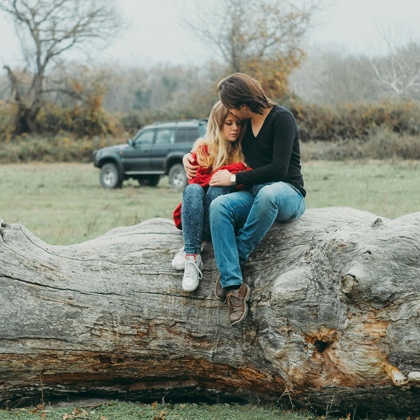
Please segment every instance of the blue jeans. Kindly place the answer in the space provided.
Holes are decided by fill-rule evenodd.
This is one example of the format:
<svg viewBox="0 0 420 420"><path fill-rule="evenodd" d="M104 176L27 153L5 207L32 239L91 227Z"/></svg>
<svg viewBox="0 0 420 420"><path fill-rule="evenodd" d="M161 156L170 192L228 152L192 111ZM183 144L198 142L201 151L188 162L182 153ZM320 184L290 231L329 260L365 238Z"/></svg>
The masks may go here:
<svg viewBox="0 0 420 420"><path fill-rule="evenodd" d="M305 200L300 192L289 184L282 182L271 183L255 185L247 190L235 192L226 196L215 198L210 207L210 223L213 246L217 265L220 272L220 281L223 288L230 286L238 286L243 283L241 266L248 258L250 254L260 243L275 221L286 222L296 219L305 212Z"/></svg>
<svg viewBox="0 0 420 420"><path fill-rule="evenodd" d="M211 238L210 231L209 210L211 202L217 197L231 192L237 190L233 187L209 187L204 188L197 184L190 184L184 189L181 210L181 217L184 240L184 251L188 254L200 254L202 242Z"/></svg>

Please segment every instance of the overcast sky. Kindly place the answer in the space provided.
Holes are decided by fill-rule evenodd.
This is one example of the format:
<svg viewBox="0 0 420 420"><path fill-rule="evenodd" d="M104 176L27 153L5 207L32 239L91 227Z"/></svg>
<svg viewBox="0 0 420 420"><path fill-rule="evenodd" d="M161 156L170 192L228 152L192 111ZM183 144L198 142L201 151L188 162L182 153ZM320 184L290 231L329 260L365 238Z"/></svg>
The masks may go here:
<svg viewBox="0 0 420 420"><path fill-rule="evenodd" d="M210 58L211 54L192 34L189 30L180 25L181 17L188 15L188 6L192 0L116 0L128 25L122 36L109 47L96 55L95 60L120 63L132 66L143 66L160 62L182 64L195 63L199 64ZM420 42L420 0L335 0L335 4L324 12L308 36L306 47L310 50L311 47L329 48L350 53L378 54L386 51L385 37L394 43L404 43L410 40ZM17 65L20 49L12 25L0 14L0 65L8 64Z"/></svg>

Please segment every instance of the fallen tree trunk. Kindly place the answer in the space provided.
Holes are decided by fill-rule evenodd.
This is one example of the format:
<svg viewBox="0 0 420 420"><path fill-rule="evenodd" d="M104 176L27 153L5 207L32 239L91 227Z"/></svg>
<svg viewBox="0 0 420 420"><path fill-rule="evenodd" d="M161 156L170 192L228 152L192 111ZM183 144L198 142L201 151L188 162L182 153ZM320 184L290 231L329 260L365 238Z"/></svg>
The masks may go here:
<svg viewBox="0 0 420 420"><path fill-rule="evenodd" d="M135 226L117 228L91 241L71 246L50 246L21 226L2 223L0 230L0 404L4 407L30 401L78 394L147 400L197 398L224 401L271 401L323 411L377 415L388 413L402 415L419 413L420 387L420 212L391 220L349 208L310 209L300 220L287 224L276 224L244 267L244 277L252 289L250 311L244 322L232 328L228 323L226 305L217 300L213 293L217 272L211 244L204 251L204 277L195 293L184 293L181 288L182 273L171 269L171 259L182 244L182 235L168 219L154 219Z"/></svg>

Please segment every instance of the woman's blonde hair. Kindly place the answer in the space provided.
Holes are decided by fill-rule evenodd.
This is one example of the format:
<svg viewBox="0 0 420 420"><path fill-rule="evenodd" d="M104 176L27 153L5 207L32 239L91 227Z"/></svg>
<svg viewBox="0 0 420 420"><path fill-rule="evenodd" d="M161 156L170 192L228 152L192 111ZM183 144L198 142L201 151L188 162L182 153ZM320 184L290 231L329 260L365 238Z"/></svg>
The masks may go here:
<svg viewBox="0 0 420 420"><path fill-rule="evenodd" d="M244 157L241 148L241 144L244 134L246 126L245 122L241 123L238 139L234 142L230 142L223 134L223 126L229 114L228 109L219 101L217 101L210 112L206 133L204 137L197 140L193 147L193 152L196 153L198 164L205 168L211 168L212 172L223 166L244 161ZM206 145L208 149L208 155L203 150L202 145Z"/></svg>

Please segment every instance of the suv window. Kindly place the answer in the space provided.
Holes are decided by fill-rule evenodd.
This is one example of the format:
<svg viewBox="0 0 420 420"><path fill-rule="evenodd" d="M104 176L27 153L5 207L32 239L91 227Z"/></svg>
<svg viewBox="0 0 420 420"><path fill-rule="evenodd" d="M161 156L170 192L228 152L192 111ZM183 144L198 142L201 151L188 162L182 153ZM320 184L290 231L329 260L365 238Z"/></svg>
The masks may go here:
<svg viewBox="0 0 420 420"><path fill-rule="evenodd" d="M155 143L158 144L168 144L173 143L174 139L173 138L173 129L160 129L157 131Z"/></svg>
<svg viewBox="0 0 420 420"><path fill-rule="evenodd" d="M199 137L199 134L197 128L193 127L188 127L184 128L178 128L176 132L175 139L175 143L183 143L187 142L192 143Z"/></svg>
<svg viewBox="0 0 420 420"><path fill-rule="evenodd" d="M144 130L146 131L142 131L135 140L135 142L136 146L143 145L149 145L153 143L153 140L155 132L154 130Z"/></svg>

